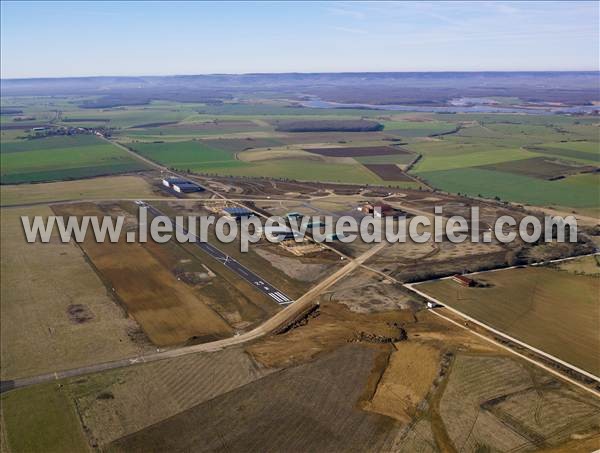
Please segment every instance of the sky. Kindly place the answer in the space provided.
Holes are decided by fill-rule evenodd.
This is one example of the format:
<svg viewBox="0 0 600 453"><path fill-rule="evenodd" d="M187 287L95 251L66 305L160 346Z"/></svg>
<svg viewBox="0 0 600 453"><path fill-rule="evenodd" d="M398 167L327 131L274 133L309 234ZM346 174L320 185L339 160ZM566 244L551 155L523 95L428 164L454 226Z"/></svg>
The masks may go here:
<svg viewBox="0 0 600 453"><path fill-rule="evenodd" d="M214 2L34 2L1 0L1 78L115 75L151 75L272 72L408 71L594 70L599 70L600 2L474 2Z"/></svg>

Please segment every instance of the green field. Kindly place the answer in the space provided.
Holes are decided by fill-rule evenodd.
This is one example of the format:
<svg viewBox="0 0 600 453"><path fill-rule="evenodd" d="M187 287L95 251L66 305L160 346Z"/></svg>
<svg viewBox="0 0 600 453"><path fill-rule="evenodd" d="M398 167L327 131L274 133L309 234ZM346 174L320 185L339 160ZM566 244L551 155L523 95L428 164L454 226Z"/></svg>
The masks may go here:
<svg viewBox="0 0 600 453"><path fill-rule="evenodd" d="M457 133L440 137L435 140L413 142L405 146L410 150L422 154L422 158L412 171L431 185L448 192L472 195L543 206L594 209L600 205L599 180L598 174L582 173L599 166L600 148L597 124L593 120L554 115L548 116L520 115L451 115L471 122ZM561 176L565 178L552 181L548 179Z"/></svg>
<svg viewBox="0 0 600 453"><path fill-rule="evenodd" d="M88 135L78 135L76 136L61 136L33 139L13 141L2 144L0 156L1 160L2 184L8 184L72 179L142 170L147 167L117 147L94 136Z"/></svg>
<svg viewBox="0 0 600 453"><path fill-rule="evenodd" d="M522 341L596 375L600 375L600 339L597 334L600 321L600 306L598 296L600 289L600 279L596 276L580 275L553 267L529 267L477 274L473 276L478 282L487 283L489 287L466 288L449 279L440 280L417 285L416 288L434 297L443 303Z"/></svg>
<svg viewBox="0 0 600 453"><path fill-rule="evenodd" d="M199 140L173 143L132 143L127 145L142 155L171 168L205 174L216 174L230 176L268 177L311 181L412 186L416 183L403 181L397 182L383 181L359 163L354 161L342 164L290 157L286 158L270 159L257 162L248 162L237 160L234 152L216 148L218 141L212 141L208 143Z"/></svg>
<svg viewBox="0 0 600 453"><path fill-rule="evenodd" d="M557 181L549 181L526 176L477 168L464 168L460 169L447 170L419 173L419 175L435 187L442 187L445 191L489 198L498 197L505 201L522 202L542 206L565 206L577 208L595 208L600 204L600 196L598 189L600 182L600 174L586 174L573 176Z"/></svg>
<svg viewBox="0 0 600 453"><path fill-rule="evenodd" d="M155 161L175 169L213 175L283 178L297 180L416 187L414 182L384 181L361 164L392 164L407 165L421 154L421 159L410 171L433 187L444 191L588 213L595 212L599 207L598 174L589 173L600 165L599 122L593 117L558 115L487 114L444 114L358 109L326 109L306 108L279 100L232 102L212 104L153 101L146 105L108 108L79 108L81 104L92 99L79 97L19 98L4 100L6 107L18 106L22 114L35 119L24 121L22 129L14 129L16 123L7 115L2 116L2 183L12 183L81 178L141 169L140 164L117 148L91 137L72 137L23 141L29 123L51 123L64 126L109 127L115 139ZM370 119L385 125L382 132L348 133L283 132L275 130L276 122L297 119L314 121ZM414 153L384 156L368 155L342 159L321 159L302 153L303 145L322 146L385 146L402 142L402 147ZM260 149L262 159L248 159L237 154L249 149Z"/></svg>
<svg viewBox="0 0 600 453"><path fill-rule="evenodd" d="M7 435L5 440L11 452L15 453L54 452L84 452L90 450L78 419L74 403L66 389L53 383L28 388L3 395L1 399L2 407L2 416Z"/></svg>

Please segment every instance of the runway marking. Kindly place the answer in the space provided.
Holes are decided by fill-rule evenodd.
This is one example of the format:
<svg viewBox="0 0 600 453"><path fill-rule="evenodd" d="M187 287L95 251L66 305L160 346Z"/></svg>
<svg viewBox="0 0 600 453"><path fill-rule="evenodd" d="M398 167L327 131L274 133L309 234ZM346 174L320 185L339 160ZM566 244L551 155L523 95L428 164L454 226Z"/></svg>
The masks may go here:
<svg viewBox="0 0 600 453"><path fill-rule="evenodd" d="M277 291L275 294L276 294L282 298L284 302L285 301L289 301L289 298L281 293Z"/></svg>
<svg viewBox="0 0 600 453"><path fill-rule="evenodd" d="M279 296L274 293L270 292L272 293L269 293L269 296L276 300L279 303L283 302L283 301Z"/></svg>

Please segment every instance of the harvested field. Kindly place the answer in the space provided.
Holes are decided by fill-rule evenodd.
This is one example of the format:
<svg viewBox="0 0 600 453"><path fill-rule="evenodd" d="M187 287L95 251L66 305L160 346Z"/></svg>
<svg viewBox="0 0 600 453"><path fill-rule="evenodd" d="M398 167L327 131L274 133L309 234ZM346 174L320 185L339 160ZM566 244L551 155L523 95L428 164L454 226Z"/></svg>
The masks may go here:
<svg viewBox="0 0 600 453"><path fill-rule="evenodd" d="M88 437L91 442L103 446L122 437L153 425L218 396L248 384L276 371L262 367L256 363L240 349L229 349L220 352L197 354L148 364L137 367L90 377L70 383L68 391L80 409L80 415L88 431Z"/></svg>
<svg viewBox="0 0 600 453"><path fill-rule="evenodd" d="M579 275L588 275L593 276L600 277L600 255L594 255L580 258L573 260L564 261L556 265L559 269L563 270Z"/></svg>
<svg viewBox="0 0 600 453"><path fill-rule="evenodd" d="M87 451L93 448L102 448L112 441L161 421L217 396L243 386L277 370L264 368L252 361L240 348L217 352L195 354L92 375L65 380L59 384L53 383L12 391L1 396L3 428L7 428L10 434L6 440L3 432L2 441L7 441L8 447L2 452L21 453L59 451L64 452Z"/></svg>
<svg viewBox="0 0 600 453"><path fill-rule="evenodd" d="M131 334L139 330L139 326L120 309L76 245L60 242L56 234L48 244L26 242L21 227L20 216L49 215L53 213L46 205L26 208L3 208L1 214L2 249L1 260L1 314L0 318L2 335L1 348L1 376L3 380L34 375L128 357L150 348L148 342L134 340Z"/></svg>
<svg viewBox="0 0 600 453"><path fill-rule="evenodd" d="M456 449L471 451L486 448L509 450L555 447L578 436L582 438L598 433L597 419L600 414L600 405L596 399L584 398L548 375L540 371L506 357L486 357L467 354L458 354L451 368L449 379L439 403L439 413L452 443Z"/></svg>
<svg viewBox="0 0 600 453"><path fill-rule="evenodd" d="M425 344L404 341L395 344L396 350L390 357L388 365L371 400L363 407L368 410L392 417L404 423L409 423L415 415L416 409L419 404L426 396L438 373L440 354L438 350Z"/></svg>
<svg viewBox="0 0 600 453"><path fill-rule="evenodd" d="M580 165L571 165L544 157L529 158L531 159L516 160L480 166L474 168L480 168L488 170L519 174L536 178L550 180L578 173L594 171L597 167Z"/></svg>
<svg viewBox="0 0 600 453"><path fill-rule="evenodd" d="M292 132L360 132L379 131L383 130L384 126L378 122L365 120L293 120L285 121L275 121L274 125L277 131Z"/></svg>
<svg viewBox="0 0 600 453"><path fill-rule="evenodd" d="M176 416L112 443L107 451L213 451L225 448L229 451L262 451L267 446L284 446L289 451L321 451L376 450L381 447L389 432L398 429L398 425L388 417L362 411L356 407L374 365L377 350L357 345L348 345L313 362L276 373L183 412Z"/></svg>
<svg viewBox="0 0 600 453"><path fill-rule="evenodd" d="M134 317L153 343L159 346L181 344L192 338L202 341L207 341L227 337L233 332L230 326L183 282L177 280L174 274L164 267L159 260L152 255L148 248L138 243L126 243L123 235L118 243L96 243L92 236L89 235L81 246L98 271L114 290L126 308L128 313ZM55 209L59 215L105 215L109 212L89 203L83 203L78 205L63 205Z"/></svg>
<svg viewBox="0 0 600 453"><path fill-rule="evenodd" d="M491 286L482 288L466 288L448 279L421 284L416 287L445 304L518 339L596 375L600 374L600 340L597 334L600 321L599 299L600 279L592 276L578 275L548 267L531 267L476 274L474 279Z"/></svg>
<svg viewBox="0 0 600 453"><path fill-rule="evenodd" d="M32 203L51 202L80 199L141 198L157 198L166 196L164 191L155 189L146 179L139 176L108 176L74 181L13 185L4 185L0 187L0 194L2 206L7 206Z"/></svg>
<svg viewBox="0 0 600 453"><path fill-rule="evenodd" d="M385 181L414 181L395 164L363 164L366 168L376 174L380 178Z"/></svg>
<svg viewBox="0 0 600 453"><path fill-rule="evenodd" d="M370 147L352 147L308 148L304 148L305 151L325 156L336 157L346 157L369 156L381 156L388 155L411 154L411 152L402 148L399 148L387 146L374 146Z"/></svg>

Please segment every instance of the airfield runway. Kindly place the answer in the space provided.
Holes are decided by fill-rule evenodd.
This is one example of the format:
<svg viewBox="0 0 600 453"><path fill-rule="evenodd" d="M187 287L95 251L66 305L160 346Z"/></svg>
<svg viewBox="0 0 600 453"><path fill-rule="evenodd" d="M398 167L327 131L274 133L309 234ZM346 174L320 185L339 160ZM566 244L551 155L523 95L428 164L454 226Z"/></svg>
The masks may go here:
<svg viewBox="0 0 600 453"><path fill-rule="evenodd" d="M196 239L195 244L204 251L222 264L236 273L245 280L252 284L256 288L268 296L280 305L285 306L290 304L294 301L284 293L279 290L262 278L251 271L246 267L233 258L209 243L201 241L198 237L194 235ZM164 216L164 214L154 207L146 203L145 204L149 212L156 216ZM174 219L170 219L177 228L186 235L187 231L181 226L176 223Z"/></svg>

